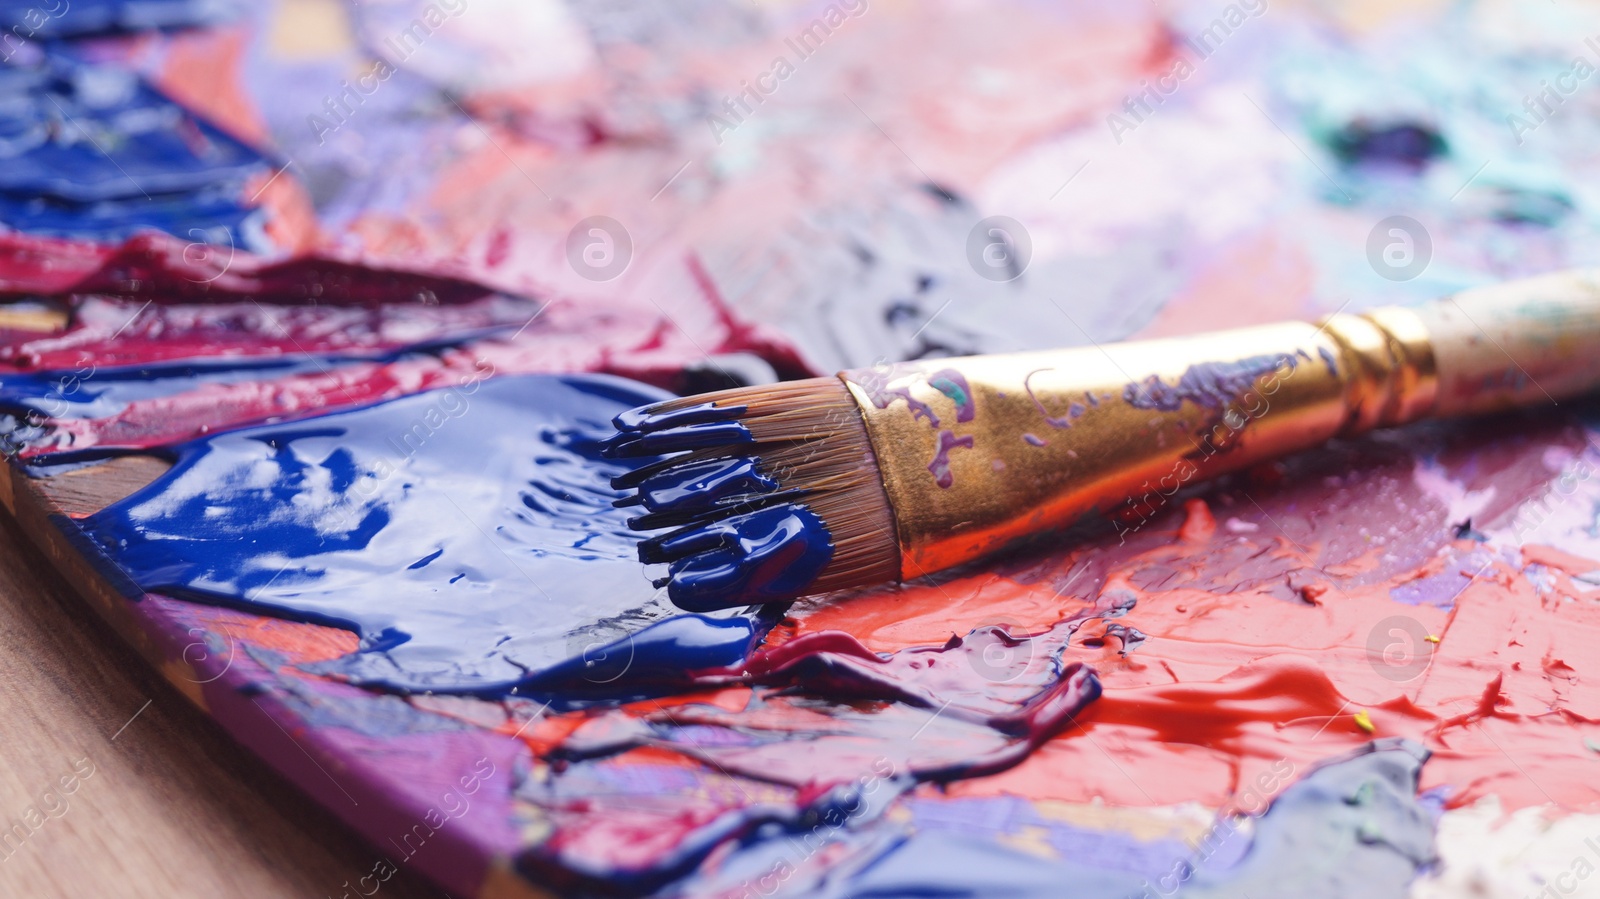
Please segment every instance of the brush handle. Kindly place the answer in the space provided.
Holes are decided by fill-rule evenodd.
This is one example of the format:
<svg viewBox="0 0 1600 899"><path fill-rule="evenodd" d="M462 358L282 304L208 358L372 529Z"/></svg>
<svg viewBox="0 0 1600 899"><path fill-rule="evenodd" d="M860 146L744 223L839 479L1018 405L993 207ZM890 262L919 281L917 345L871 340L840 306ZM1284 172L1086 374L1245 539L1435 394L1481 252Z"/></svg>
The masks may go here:
<svg viewBox="0 0 1600 899"><path fill-rule="evenodd" d="M978 558L1039 530L1066 525L1091 512L1110 513L1125 534L1155 517L1183 486L1340 437L1436 415L1461 415L1549 403L1600 387L1600 286L1594 272L1572 272L1466 292L1416 309L1389 307L1358 314L1335 314L1319 323L1288 323L1185 337L1051 351L924 361L840 373L861 410L895 520L905 579Z"/></svg>
<svg viewBox="0 0 1600 899"><path fill-rule="evenodd" d="M1481 414L1525 406L1552 405L1600 386L1600 269L1570 271L1470 290L1414 310L1431 341L1438 378L1437 400L1431 414L1446 416Z"/></svg>

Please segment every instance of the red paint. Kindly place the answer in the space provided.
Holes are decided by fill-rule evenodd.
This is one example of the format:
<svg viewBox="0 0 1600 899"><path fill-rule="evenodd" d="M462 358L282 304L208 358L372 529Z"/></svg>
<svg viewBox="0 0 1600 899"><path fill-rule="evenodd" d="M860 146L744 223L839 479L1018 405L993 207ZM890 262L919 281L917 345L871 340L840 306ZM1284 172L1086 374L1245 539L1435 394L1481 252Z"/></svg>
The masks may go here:
<svg viewBox="0 0 1600 899"><path fill-rule="evenodd" d="M273 262L228 247L191 243L156 231L139 235L117 247L7 232L0 234L0 294L99 294L146 300L156 303L245 301L373 305L411 300L426 304L466 302L486 296L492 291L471 281L440 274L427 274L395 268L377 268L330 258L303 256Z"/></svg>
<svg viewBox="0 0 1600 899"><path fill-rule="evenodd" d="M1179 539L1186 543L1205 544L1214 538L1216 530L1216 522L1204 500L1200 499L1192 499L1185 502L1185 519L1179 531Z"/></svg>
<svg viewBox="0 0 1600 899"><path fill-rule="evenodd" d="M817 629L850 631L876 652L936 643L979 624L1008 619L1013 633L1035 633L1033 653L1061 644L1066 622L1114 596L1137 601L1116 623L1136 628L1151 638L1126 657L1097 620L1073 627L1062 661L1093 665L1105 691L1059 736L1010 771L949 784L949 793L1145 806L1193 801L1214 807L1230 804L1258 772L1284 761L1298 769L1371 739L1352 716L1365 708L1381 736L1411 736L1435 752L1423 771L1423 787L1447 787L1453 807L1495 794L1511 809L1548 803L1572 810L1600 810L1600 778L1585 740L1600 736L1600 603L1570 576L1600 568L1600 563L1538 545L1488 567L1455 599L1454 610L1395 602L1391 587L1447 570L1473 575L1486 548L1473 541L1421 537L1450 533L1444 509L1412 484L1405 460L1352 465L1332 491L1314 475L1315 458L1293 461L1284 486L1246 489L1216 497L1259 529L1236 534L1216 525L1211 505L1196 499L1118 547L1114 539L1087 543L1066 558L1028 561L997 577L995 572L797 606L774 642L801 643ZM1544 446L1581 440L1581 434L1546 433L1497 441L1474 453L1456 439L1436 456L1471 490L1496 482L1504 494L1491 515L1507 515L1552 475L1537 459ZM1397 615L1402 626L1440 637L1438 645L1383 629ZM1526 567L1544 565L1555 587L1541 596ZM1413 527L1381 542L1359 539L1359 527L1384 535L1392 522ZM1436 435L1413 433L1418 452L1431 451ZM1312 533L1339 536L1323 544L1304 544ZM1386 665L1381 650L1390 642L1400 658ZM1379 653L1368 652L1375 630ZM1406 652L1421 660L1411 671Z"/></svg>
<svg viewBox="0 0 1600 899"><path fill-rule="evenodd" d="M366 404L436 387L469 388L480 379L502 374L605 371L669 387L709 353L757 353L786 377L813 375L789 346L737 318L690 260L690 291L664 303L645 297L517 300L465 281L303 258L277 264L184 244L164 235L146 234L118 248L0 234L0 292L59 291L75 304L71 325L60 335L21 334L0 352L0 360L23 370L78 370L196 358L345 354L371 357L426 339L446 348L387 361L329 364L316 373L234 384L209 384L183 393L140 401L105 419L46 421L47 436L21 452L26 459L63 451L158 448L228 427ZM467 339L494 327L496 336Z"/></svg>
<svg viewBox="0 0 1600 899"><path fill-rule="evenodd" d="M23 333L0 347L0 360L23 370L67 370L155 364L177 360L287 356L311 352L322 354L379 355L440 333L470 333L498 327L512 330L528 320L539 308L536 303L488 294L483 299L450 306L387 305L375 306L283 305L253 301L211 304L156 305L137 300L92 296L76 301L68 328L55 334Z"/></svg>

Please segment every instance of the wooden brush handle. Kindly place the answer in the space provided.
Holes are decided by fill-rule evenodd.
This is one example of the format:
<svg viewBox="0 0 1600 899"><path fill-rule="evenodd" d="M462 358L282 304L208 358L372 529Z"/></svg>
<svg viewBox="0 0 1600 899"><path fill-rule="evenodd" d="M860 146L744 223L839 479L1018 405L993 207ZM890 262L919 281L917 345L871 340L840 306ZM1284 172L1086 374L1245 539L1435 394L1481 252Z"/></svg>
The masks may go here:
<svg viewBox="0 0 1600 899"><path fill-rule="evenodd" d="M1569 271L1470 290L1413 310L1428 334L1438 378L1438 393L1432 415L1457 416L1502 411L1514 407L1547 405L1600 388L1600 269Z"/></svg>

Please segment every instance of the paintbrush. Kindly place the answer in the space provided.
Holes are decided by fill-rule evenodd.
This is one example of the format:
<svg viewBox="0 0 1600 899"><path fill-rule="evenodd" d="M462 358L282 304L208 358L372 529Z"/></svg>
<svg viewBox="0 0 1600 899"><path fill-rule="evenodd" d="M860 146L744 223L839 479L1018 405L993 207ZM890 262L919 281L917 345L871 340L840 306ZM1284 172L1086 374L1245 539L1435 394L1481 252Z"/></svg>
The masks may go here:
<svg viewBox="0 0 1600 899"><path fill-rule="evenodd" d="M1475 289L1416 308L1385 307L1355 314L1173 338L1035 352L927 360L846 371L837 375L674 399L621 414L604 451L626 457L669 455L614 480L615 488L634 491L616 504L642 508L631 528L665 532L641 541L640 559L669 566L658 582L681 608L704 611L918 577L982 557L1022 538L1100 512L1124 535L1160 512L1179 490L1201 480L1340 437L1428 418L1479 414L1556 401L1600 387L1600 270L1583 270Z"/></svg>

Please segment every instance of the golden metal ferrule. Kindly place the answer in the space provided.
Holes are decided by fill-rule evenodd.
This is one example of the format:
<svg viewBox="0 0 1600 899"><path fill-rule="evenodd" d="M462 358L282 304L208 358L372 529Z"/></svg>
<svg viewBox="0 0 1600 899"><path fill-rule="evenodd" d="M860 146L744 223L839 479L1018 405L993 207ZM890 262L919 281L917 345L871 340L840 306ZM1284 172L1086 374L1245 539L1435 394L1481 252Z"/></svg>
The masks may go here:
<svg viewBox="0 0 1600 899"><path fill-rule="evenodd" d="M1494 379L1508 368L1490 339L1476 339L1451 319L1446 304L1487 317L1502 301L1464 294L1423 309L1384 308L1360 314L1336 314L1319 323L1285 323L1195 336L1050 351L918 361L843 372L840 376L861 408L895 520L904 578L916 577L985 555L1022 536L1065 525L1091 513L1111 513L1121 529L1157 514L1174 494L1191 483L1318 444L1331 437L1406 423L1437 412L1458 413L1528 400L1534 388L1510 378L1496 394ZM1578 340L1501 315L1501 344L1547 349L1539 364L1547 379L1568 394L1595 386L1600 368L1589 360L1600 343L1600 292L1587 272L1545 287L1571 315L1547 313L1545 320L1569 329L1580 319L1586 329ZM1442 374L1473 400L1442 399L1440 353L1451 361ZM1480 375L1485 386L1474 394L1455 382Z"/></svg>

